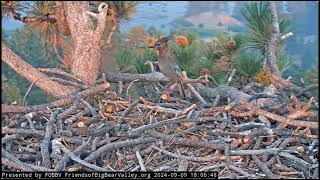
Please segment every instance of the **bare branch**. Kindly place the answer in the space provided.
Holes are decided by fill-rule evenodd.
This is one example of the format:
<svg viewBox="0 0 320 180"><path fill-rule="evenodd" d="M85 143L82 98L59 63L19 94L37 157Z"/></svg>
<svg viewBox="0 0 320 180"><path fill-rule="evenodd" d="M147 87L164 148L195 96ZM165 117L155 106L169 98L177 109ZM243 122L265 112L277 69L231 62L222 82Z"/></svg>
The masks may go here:
<svg viewBox="0 0 320 180"><path fill-rule="evenodd" d="M42 73L37 69L33 67L22 59L16 54L12 51L3 43L2 44L2 61L9 65L12 69L25 78L29 81L32 82L37 82L34 84L45 92L56 97L65 96L63 95L68 95L75 91L76 90L69 87L61 85L61 84L51 80L49 77ZM41 79L42 80L37 81L40 77Z"/></svg>

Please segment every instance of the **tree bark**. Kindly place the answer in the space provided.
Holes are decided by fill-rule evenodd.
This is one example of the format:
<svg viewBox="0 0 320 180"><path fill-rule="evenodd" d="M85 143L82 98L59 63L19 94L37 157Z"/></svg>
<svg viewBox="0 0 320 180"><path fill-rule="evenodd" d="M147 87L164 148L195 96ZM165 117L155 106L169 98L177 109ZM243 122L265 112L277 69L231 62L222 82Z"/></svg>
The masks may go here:
<svg viewBox="0 0 320 180"><path fill-rule="evenodd" d="M268 65L272 74L274 74L278 76L281 76L281 74L277 66L277 62L276 51L278 44L280 40L280 34L278 18L277 13L276 5L274 1L270 1L269 4L269 8L271 13L272 27L272 33L271 38L267 46L266 51L266 56Z"/></svg>
<svg viewBox="0 0 320 180"><path fill-rule="evenodd" d="M42 73L37 69L33 67L29 64L27 63L11 50L3 43L2 44L2 61L9 65L10 67L20 75L27 79L28 81L33 82L38 81L34 84L45 92L55 97L59 97L64 96L70 94L76 90L73 88L61 85L61 84L51 80L50 77L49 77Z"/></svg>
<svg viewBox="0 0 320 180"><path fill-rule="evenodd" d="M72 74L79 78L87 85L94 85L96 82L97 75L101 59L101 50L99 46L103 30L104 30L106 22L106 15L98 22L97 28L95 31L92 21L87 13L89 9L88 2L82 1L65 1L66 13L67 19L72 37L75 45L74 59L72 67ZM105 9L101 11L106 11Z"/></svg>

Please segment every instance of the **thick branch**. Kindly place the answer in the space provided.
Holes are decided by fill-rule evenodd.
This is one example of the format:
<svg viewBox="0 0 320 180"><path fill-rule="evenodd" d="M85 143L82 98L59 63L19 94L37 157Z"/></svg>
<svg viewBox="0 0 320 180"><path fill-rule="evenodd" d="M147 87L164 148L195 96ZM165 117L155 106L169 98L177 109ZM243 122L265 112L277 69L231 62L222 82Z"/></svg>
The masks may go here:
<svg viewBox="0 0 320 180"><path fill-rule="evenodd" d="M139 74L121 73L115 73L105 72L107 81L112 82L124 81L123 82L133 81L137 79L139 79L140 82L169 82L168 78L166 77L161 73L157 72L146 74ZM103 79L100 79L96 81L99 83L103 82Z"/></svg>
<svg viewBox="0 0 320 180"><path fill-rule="evenodd" d="M27 63L16 54L12 51L3 43L2 44L2 60L7 64L15 71L20 75L27 79L28 81L33 82L37 81L35 85L47 93L56 97L65 96L70 94L75 91L69 87L61 85L61 84L51 80L49 77L42 73L37 69L33 67L29 64ZM39 81L36 80L40 78L41 78Z"/></svg>
<svg viewBox="0 0 320 180"><path fill-rule="evenodd" d="M248 101L251 97L251 95L249 95L241 91L240 91L233 87L225 85L220 85L220 86L213 89L203 85L199 83L195 83L194 86L203 96L210 97L215 97L218 95L222 98L230 98L231 101L240 102L240 100Z"/></svg>

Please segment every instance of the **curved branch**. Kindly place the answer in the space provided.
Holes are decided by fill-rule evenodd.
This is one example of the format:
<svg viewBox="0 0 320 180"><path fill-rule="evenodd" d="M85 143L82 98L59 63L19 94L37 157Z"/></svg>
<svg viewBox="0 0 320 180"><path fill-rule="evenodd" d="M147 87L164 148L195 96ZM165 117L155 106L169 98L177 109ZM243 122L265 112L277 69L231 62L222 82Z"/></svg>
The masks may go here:
<svg viewBox="0 0 320 180"><path fill-rule="evenodd" d="M66 72L62 70L55 68L38 68L38 70L40 70L42 72L52 73L64 76L65 77L70 78L74 80L78 80L76 81L80 82L82 81L78 78L74 76L73 75Z"/></svg>

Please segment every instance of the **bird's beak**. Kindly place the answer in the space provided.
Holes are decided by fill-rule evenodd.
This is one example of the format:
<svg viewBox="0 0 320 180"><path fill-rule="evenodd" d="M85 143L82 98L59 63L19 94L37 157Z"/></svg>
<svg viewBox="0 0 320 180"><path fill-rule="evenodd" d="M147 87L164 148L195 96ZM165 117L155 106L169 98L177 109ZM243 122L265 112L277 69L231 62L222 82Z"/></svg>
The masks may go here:
<svg viewBox="0 0 320 180"><path fill-rule="evenodd" d="M155 48L155 46L148 46L148 48Z"/></svg>

